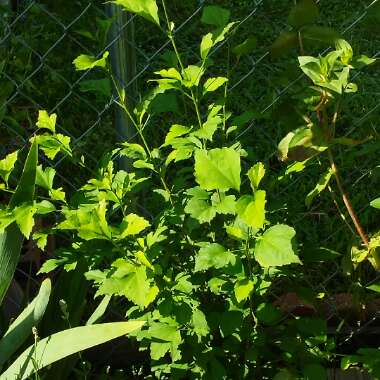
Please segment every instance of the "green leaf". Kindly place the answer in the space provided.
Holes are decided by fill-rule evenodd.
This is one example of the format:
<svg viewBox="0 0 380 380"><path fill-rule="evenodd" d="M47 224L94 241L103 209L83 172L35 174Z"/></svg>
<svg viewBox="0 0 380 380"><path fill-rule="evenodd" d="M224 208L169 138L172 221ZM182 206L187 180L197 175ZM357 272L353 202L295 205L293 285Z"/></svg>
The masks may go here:
<svg viewBox="0 0 380 380"><path fill-rule="evenodd" d="M158 14L158 8L155 0L116 0L111 2L121 6L128 12L134 13L160 26L160 22Z"/></svg>
<svg viewBox="0 0 380 380"><path fill-rule="evenodd" d="M158 289L157 286L151 286L146 273L147 269L145 266L137 266L130 263L123 259L119 259L112 264L112 265L116 270L111 277L105 279L102 283L97 293L99 295L117 295L125 297L142 309L148 306L152 302L153 302L158 293Z"/></svg>
<svg viewBox="0 0 380 380"><path fill-rule="evenodd" d="M277 58L283 55L288 53L291 49L296 48L298 45L298 36L296 32L283 32L283 33L279 35L275 41L273 43L270 49L272 57Z"/></svg>
<svg viewBox="0 0 380 380"><path fill-rule="evenodd" d="M363 55L361 55L354 58L351 64L356 69L361 69L366 66L370 65L376 62L377 60L378 59L367 57L369 56Z"/></svg>
<svg viewBox="0 0 380 380"><path fill-rule="evenodd" d="M152 323L148 330L143 332L139 334L138 339L143 338L149 338L152 342L150 345L151 359L158 360L165 356L169 352L173 362L181 358L181 351L179 350L179 346L182 342L182 339L179 327L177 324L170 324L158 322L156 323Z"/></svg>
<svg viewBox="0 0 380 380"><path fill-rule="evenodd" d="M340 51L340 58L343 64L348 65L351 61L353 57L353 50L350 44L346 41L342 39L337 39L335 43L337 52L338 51Z"/></svg>
<svg viewBox="0 0 380 380"><path fill-rule="evenodd" d="M24 204L17 207L13 210L13 214L15 218L15 220L20 230L24 236L24 237L28 239L32 231L34 224L34 216L37 210L36 206L33 204Z"/></svg>
<svg viewBox="0 0 380 380"><path fill-rule="evenodd" d="M200 310L196 308L193 312L192 319L192 327L195 333L198 337L199 338L204 337L208 335L210 331L210 329L207 322L205 314Z"/></svg>
<svg viewBox="0 0 380 380"><path fill-rule="evenodd" d="M261 322L267 325L272 325L276 323L280 320L281 316L281 313L273 304L269 303L263 303L259 305L258 306L256 312L257 319Z"/></svg>
<svg viewBox="0 0 380 380"><path fill-rule="evenodd" d="M321 192L325 190L325 189L328 185L333 174L333 172L330 168L327 172L322 175L314 189L307 194L305 201L306 206L309 208L311 205L313 201Z"/></svg>
<svg viewBox="0 0 380 380"><path fill-rule="evenodd" d="M92 325L98 321L102 318L106 311L110 301L112 297L107 295L108 296L104 296L102 300L98 306L92 314L86 323L86 325Z"/></svg>
<svg viewBox="0 0 380 380"><path fill-rule="evenodd" d="M321 145L316 145L315 138L312 128L306 127L301 127L288 133L281 141L278 146L279 158L283 161L292 160L302 162L326 150L327 146L321 141L318 143Z"/></svg>
<svg viewBox="0 0 380 380"><path fill-rule="evenodd" d="M319 364L307 364L303 369L304 379L307 380L326 380L327 378L327 372L325 368Z"/></svg>
<svg viewBox="0 0 380 380"><path fill-rule="evenodd" d="M248 171L247 175L250 181L251 186L253 191L259 190L258 189L260 184L265 175L266 169L265 171L265 167L263 163L260 162L256 164Z"/></svg>
<svg viewBox="0 0 380 380"><path fill-rule="evenodd" d="M53 114L49 116L49 114L44 110L40 110L38 116L38 120L36 124L38 128L43 129L47 129L54 133L55 133L56 119L57 121L57 114Z"/></svg>
<svg viewBox="0 0 380 380"><path fill-rule="evenodd" d="M205 61L211 50L216 45L224 40L226 35L231 29L235 23L233 22L228 24L224 27L219 28L215 31L211 33L209 33L203 37L201 42L200 49L201 58Z"/></svg>
<svg viewBox="0 0 380 380"><path fill-rule="evenodd" d="M209 25L213 25L219 27L224 27L228 22L230 18L230 11L226 9L219 6L206 6L203 11L202 17L201 20L202 22Z"/></svg>
<svg viewBox="0 0 380 380"><path fill-rule="evenodd" d="M45 233L34 232L33 235L33 239L36 243L37 247L42 250L44 250L47 244L49 235ZM45 261L44 265L46 263Z"/></svg>
<svg viewBox="0 0 380 380"><path fill-rule="evenodd" d="M171 142L175 139L184 135L185 135L191 131L192 127L182 126L184 125L178 125L176 124L171 126L169 131L165 139L165 144L169 144Z"/></svg>
<svg viewBox="0 0 380 380"><path fill-rule="evenodd" d="M319 44L328 45L333 45L339 37L339 33L337 33L334 29L327 27L316 25L312 25L302 28L302 36L305 44L314 46L315 45L321 45Z"/></svg>
<svg viewBox="0 0 380 380"><path fill-rule="evenodd" d="M201 223L211 222L210 221L215 218L216 214L235 214L235 196L231 195L227 196L223 193L215 193L210 197L210 193L198 187L187 190L186 194L191 197L188 201L185 208L185 212L195 219L196 219Z"/></svg>
<svg viewBox="0 0 380 380"><path fill-rule="evenodd" d="M306 25L315 23L319 17L319 8L314 0L300 0L292 9L289 15L288 19L288 23L295 28L298 29Z"/></svg>
<svg viewBox="0 0 380 380"><path fill-rule="evenodd" d="M37 364L38 371L57 361L86 349L96 346L125 335L140 328L144 325L144 321L130 321L128 322L119 322L77 327L59 332L41 340L35 345L31 346L20 355L5 372L0 375L0 380L18 379L22 380L26 379L35 372L35 364Z"/></svg>
<svg viewBox="0 0 380 380"><path fill-rule="evenodd" d="M190 65L184 69L183 72L183 77L182 84L186 87L190 88L196 86L198 86L201 79L204 73L204 69L202 66Z"/></svg>
<svg viewBox="0 0 380 380"><path fill-rule="evenodd" d="M216 214L216 209L211 205L210 200L210 194L206 191L198 187L188 190L186 194L191 197L187 203L185 207L185 212L193 217L192 218L196 219L201 223L211 222L210 221L215 218Z"/></svg>
<svg viewBox="0 0 380 380"><path fill-rule="evenodd" d="M133 159L140 159L144 160L148 157L145 150L140 144L124 142L122 145L123 147L120 152L121 155Z"/></svg>
<svg viewBox="0 0 380 380"><path fill-rule="evenodd" d="M223 215L231 214L235 214L236 210L236 199L234 195L226 195L222 192L218 192L213 194L211 198L212 204L218 214L225 214Z"/></svg>
<svg viewBox="0 0 380 380"><path fill-rule="evenodd" d="M9 154L2 160L0 160L0 176L4 181L7 185L8 184L8 180L10 175L13 170L18 157L18 150L14 152Z"/></svg>
<svg viewBox="0 0 380 380"><path fill-rule="evenodd" d="M245 196L241 197L237 203L236 207L237 213L240 219L245 222L248 226L256 230L263 228L265 221L265 217L266 209L265 211L266 201L266 192L262 190L258 190L253 197L251 196Z"/></svg>
<svg viewBox="0 0 380 380"><path fill-rule="evenodd" d="M11 282L18 263L22 245L24 238L16 224L17 223L13 223L8 226L4 233L0 233L0 306ZM36 142L34 141L31 147L24 166L23 172L19 181L15 192L10 201L10 207L13 208L25 202L32 202L34 197L36 174L38 155L38 147Z"/></svg>
<svg viewBox="0 0 380 380"><path fill-rule="evenodd" d="M96 67L105 68L107 63L107 59L109 55L109 51L105 51L101 59L96 59L96 57L88 55L81 55L76 58L73 62L74 65L77 71L82 71L92 69Z"/></svg>
<svg viewBox="0 0 380 380"><path fill-rule="evenodd" d="M100 201L99 204L82 205L76 210L63 209L63 214L66 219L57 226L57 229L66 230L73 230L77 231L79 237L85 240L100 239L110 240L111 236L111 232L106 219L106 201Z"/></svg>
<svg viewBox="0 0 380 380"><path fill-rule="evenodd" d="M175 79L179 81L182 81L182 77L181 75L176 68L171 68L167 69L163 69L159 71L156 71L155 74L161 76L162 78L166 78Z"/></svg>
<svg viewBox="0 0 380 380"><path fill-rule="evenodd" d="M228 251L221 245L216 243L212 243L200 249L195 259L195 272L202 271L212 268L219 269L225 267L231 263L235 261L235 256L229 251Z"/></svg>
<svg viewBox="0 0 380 380"><path fill-rule="evenodd" d="M254 288L254 282L248 279L244 279L236 282L234 289L235 296L238 302L241 302L249 298Z"/></svg>
<svg viewBox="0 0 380 380"><path fill-rule="evenodd" d="M58 153L62 152L72 157L72 152L70 146L70 141L71 141L70 137L60 134L56 134L54 135L38 135L33 138L38 144L42 150L49 159L54 160L54 159Z"/></svg>
<svg viewBox="0 0 380 380"><path fill-rule="evenodd" d="M219 148L208 151L204 150L197 150L195 153L195 178L200 187L206 190L213 190L226 191L232 188L239 191L241 182L240 175L241 169L240 154L231 148Z"/></svg>
<svg viewBox="0 0 380 380"><path fill-rule="evenodd" d="M49 167L44 170L41 164L37 167L36 180L36 185L37 185L49 191L53 189L53 183L56 172L52 167Z"/></svg>
<svg viewBox="0 0 380 380"><path fill-rule="evenodd" d="M277 225L270 228L261 236L256 244L254 254L256 259L261 266L265 268L282 266L294 263L299 264L301 263L293 247L293 240L296 234L294 229L286 225Z"/></svg>
<svg viewBox="0 0 380 380"><path fill-rule="evenodd" d="M18 349L32 333L32 328L37 326L44 314L49 300L51 289L51 281L47 279L42 282L39 293L34 300L30 303L10 326L0 341L0 369L6 361L10 359L11 355L18 350Z"/></svg>
<svg viewBox="0 0 380 380"><path fill-rule="evenodd" d="M375 292L380 293L380 284L373 284L369 286L366 288Z"/></svg>
<svg viewBox="0 0 380 380"><path fill-rule="evenodd" d="M250 54L257 46L257 38L255 37L252 37L248 38L242 43L233 48L233 50L232 50L235 55L239 57Z"/></svg>
<svg viewBox="0 0 380 380"><path fill-rule="evenodd" d="M103 98L108 101L112 94L112 87L111 82L109 79L105 78L106 79L87 80L81 81L79 85L80 87L80 91L83 92L90 92L95 94Z"/></svg>
<svg viewBox="0 0 380 380"><path fill-rule="evenodd" d="M213 140L213 137L215 133L218 128L223 122L223 117L216 112L218 112L218 108L217 107L213 107L209 113L206 122L204 123L203 124L201 128L191 133L191 136L195 136L200 139L205 139L211 141Z"/></svg>
<svg viewBox="0 0 380 380"><path fill-rule="evenodd" d="M213 77L215 78L210 78L204 83L203 90L203 94L205 94L209 92L213 92L220 88L222 86L227 82L228 82L228 78L224 77Z"/></svg>
<svg viewBox="0 0 380 380"><path fill-rule="evenodd" d="M10 208L20 205L25 202L29 202L33 201L35 189L36 175L37 166L38 160L38 145L36 141L33 141L30 150L26 159L23 171L15 192L11 199L9 204Z"/></svg>
<svg viewBox="0 0 380 380"><path fill-rule="evenodd" d="M120 238L123 239L129 236L133 236L138 234L150 226L150 223L142 217L139 216L135 214L130 214L125 217L124 218L120 227Z"/></svg>
<svg viewBox="0 0 380 380"><path fill-rule="evenodd" d="M380 198L378 198L370 202L371 207L373 207L377 209L380 209Z"/></svg>

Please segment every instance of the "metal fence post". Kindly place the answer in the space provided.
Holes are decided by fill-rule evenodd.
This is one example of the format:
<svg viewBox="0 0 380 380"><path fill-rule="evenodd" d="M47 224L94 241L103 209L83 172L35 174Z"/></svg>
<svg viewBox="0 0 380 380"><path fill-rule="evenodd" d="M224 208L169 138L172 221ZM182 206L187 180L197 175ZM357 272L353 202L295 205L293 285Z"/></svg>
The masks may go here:
<svg viewBox="0 0 380 380"><path fill-rule="evenodd" d="M114 4L107 4L107 14L112 18L113 22L110 29L109 36L109 41L112 42L110 49L110 54L111 64L116 83L121 88L125 89L127 107L131 110L133 110L136 97L137 97L137 83L134 79L137 71L136 64L135 34L133 16L123 11L121 7ZM120 107L115 107L115 127L119 141L131 141L135 133L134 126ZM128 165L127 161L122 159L120 164L123 169L127 169Z"/></svg>

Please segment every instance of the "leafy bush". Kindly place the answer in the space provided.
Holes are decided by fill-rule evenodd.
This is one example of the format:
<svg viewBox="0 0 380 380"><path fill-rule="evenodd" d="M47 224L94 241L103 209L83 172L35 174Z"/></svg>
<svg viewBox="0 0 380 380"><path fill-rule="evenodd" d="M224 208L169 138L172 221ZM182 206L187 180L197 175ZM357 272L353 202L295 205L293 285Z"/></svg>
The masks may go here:
<svg viewBox="0 0 380 380"><path fill-rule="evenodd" d="M151 90L133 110L127 107L125 90L117 86L108 62L108 51L101 58L82 54L74 60L76 70L97 70L114 82L118 96L118 104L134 125L139 141L122 143L102 158L96 173L69 200L62 188L54 187L55 168L34 164L33 175L38 194L32 199L24 198L22 202L12 203L1 211L0 224L2 230L18 226L17 232L27 238L31 236L43 250L50 234L65 237L70 244L57 250L54 258L45 262L39 273L48 273L59 267L71 272L80 266L86 266L85 278L96 288L95 298L102 297L99 310L105 311L112 296L124 299L121 310L126 317L144 322L144 328L130 333L150 358L151 367L143 370L153 378L227 378L326 379L326 367L337 360L335 341L327 332L327 321L321 316L296 314L279 306L272 289L280 287L288 288L291 282L302 283L303 248L296 239L296 229L285 220L279 221L268 199L274 196L268 193L278 179L262 162L258 162L239 140L240 131L253 116L248 113L234 117L228 110L228 77L210 75L213 64L210 54L235 29L228 10L213 6L205 8L201 21L212 29L201 39L199 52L200 62L189 64L182 58L173 33L174 27L163 0L164 21L160 19L156 2L152 0L115 0L125 10L142 16L166 34L173 48L173 66L156 71ZM332 151L337 145L352 146L361 143L335 134L342 98L358 89L350 80L351 71L376 61L364 56L354 57L351 45L337 38L335 50L319 57L299 56L300 69L313 81L313 86L305 85L299 95L304 124L286 135L278 146L281 161L297 161L287 168L288 173L306 170L311 161L327 155L330 166L306 198L307 207L335 179L344 203L362 241L351 248L354 266L365 265L367 258L377 271L378 237L367 237L344 188ZM70 138L56 132L56 115L40 111L30 152L40 149L50 160L64 154L76 165L87 165L72 152ZM174 95L193 116L173 120L166 103L168 94ZM18 157L13 153L0 162L0 175L4 181L3 190L12 192L7 182ZM296 7L289 19L303 51L301 32L305 32L305 26L297 21L303 14L302 8ZM161 141L151 141L150 134L159 121L169 123ZM51 225L49 229L33 231L34 215L46 215ZM238 57L248 53L256 46L252 37L233 49ZM318 299L312 289L306 289L304 298L317 305ZM368 359L354 356L346 359L345 366ZM307 8L313 2L300 2ZM306 24L314 22L314 15Z"/></svg>

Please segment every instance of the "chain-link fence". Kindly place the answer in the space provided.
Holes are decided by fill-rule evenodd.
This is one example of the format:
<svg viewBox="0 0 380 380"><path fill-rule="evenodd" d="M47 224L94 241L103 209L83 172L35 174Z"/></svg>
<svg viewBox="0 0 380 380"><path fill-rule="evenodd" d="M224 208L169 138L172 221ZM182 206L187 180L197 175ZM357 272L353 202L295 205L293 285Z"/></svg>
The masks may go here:
<svg viewBox="0 0 380 380"><path fill-rule="evenodd" d="M80 53L101 57L105 51L110 51L113 70L120 85L125 88L131 104L139 100L146 89L146 82L169 47L169 42L151 26L137 18L120 12L115 6L97 1L79 0L68 3L61 0L52 2L32 0L28 1L2 0L0 18L0 93L1 153L25 146L33 130L37 112L41 109L58 113L58 129L72 138L73 149L86 157L90 167L96 165L102 153L110 149L120 139L134 139L135 132L116 105L117 98L108 82L91 71L75 72L72 62ZM253 108L254 115L246 127L237 135L236 139L255 139L264 152L262 159L270 161L275 153L278 141L285 134L281 127L281 120L275 119L303 78L299 72L283 75L286 63L272 59L269 47L280 33L289 29L285 16L293 2L260 0L242 1L234 0L230 6L239 20L226 39L212 51L211 58L224 62L232 44L252 34L260 41L256 50L239 63L231 78L229 89L232 110L239 112ZM356 0L351 2L321 0L322 23L334 27L362 53L379 58L380 52L379 8L377 0L371 1ZM174 1L170 10L176 22L174 33L178 38L179 47L188 62L199 62L198 47L203 30L199 22L204 3L193 0L186 2ZM359 94L352 97L351 123L344 132L352 136L361 127L375 130L380 108L379 95L379 74L375 70L366 76L359 70L353 79L359 82L365 94L365 99ZM64 157L51 165L61 168L57 173L68 190L75 191L81 186L87 173L72 175L73 167ZM371 174L372 166L363 158L362 163L351 167L347 185L355 192ZM324 267L324 280L314 287L316 291L329 294L341 272L340 261L333 261L328 267ZM378 311L361 326L354 326L339 344L344 344L376 323L379 317ZM295 225L315 223L317 208L306 212L300 212L296 220L290 221ZM347 228L343 222L338 227L330 225L332 229L324 234L321 245L327 245ZM290 192L296 192L301 177L294 177L276 196L280 198ZM212 3L229 6L229 2L220 0ZM222 64L215 69L223 71L227 68ZM374 195L368 190L368 201ZM276 126L268 127L268 119ZM365 213L366 205L358 213Z"/></svg>

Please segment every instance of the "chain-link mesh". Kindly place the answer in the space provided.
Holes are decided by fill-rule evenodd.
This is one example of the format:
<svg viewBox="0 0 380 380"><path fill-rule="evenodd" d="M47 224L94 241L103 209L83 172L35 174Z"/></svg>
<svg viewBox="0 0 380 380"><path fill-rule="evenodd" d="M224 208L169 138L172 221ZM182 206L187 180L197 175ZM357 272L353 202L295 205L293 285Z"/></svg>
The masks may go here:
<svg viewBox="0 0 380 380"><path fill-rule="evenodd" d="M69 4L63 1L0 1L0 93L1 153L25 146L34 129L37 111L41 109L58 113L58 129L72 138L73 150L85 156L90 168L96 165L102 153L108 150L122 137L136 138L134 131L119 131L115 112L117 99L107 82L94 82L104 79L92 71L76 72L71 62L81 53L101 57L105 51L118 52L113 48L121 42L126 49L133 50L136 62L134 67L129 67L129 76L119 78L129 95L135 103L146 90L146 82L155 68L159 67L162 56L169 47L169 42L154 27L134 16L119 19L116 27L112 25L106 6L100 1L78 0ZM271 162L274 158L277 143L285 134L278 115L287 105L287 101L303 79L299 72L284 75L285 62L273 60L268 48L279 34L290 29L284 16L294 2L273 2L264 0L232 2L233 11L240 19L226 39L212 51L211 56L217 63L215 71L225 72L228 68L224 64L233 44L252 34L259 40L258 49L238 63L231 76L229 89L230 105L236 114L252 108L255 114L245 128L238 133L236 139L255 140L264 160ZM380 56L380 31L377 22L371 21L378 1L351 1L349 6L344 2L337 1L337 6L326 0L319 1L326 25L335 27L348 41L354 41L354 49L373 57ZM374 69L369 76L358 70L352 79L359 83L360 92L352 97L350 124L345 127L345 135L352 136L362 127L377 134L375 121L379 116L379 74ZM174 1L169 11L176 20L175 34L181 52L188 63L200 61L198 44L205 30L199 21L204 4L193 1L186 2ZM317 212L320 204L306 212L302 210L290 224L310 226L323 218L327 226L318 237L321 246L327 246L341 234L347 237L348 225L339 220L339 224L326 222L329 215ZM361 163L350 167L346 185L355 193L360 188L369 202L376 194L362 184L374 174L363 152ZM62 158L50 165L61 168L57 172L64 186L73 192L79 188L88 174L85 167L72 176L73 168L68 159ZM328 266L318 267L323 273L323 280L311 286L317 292L331 294L335 281L340 281L342 269L339 261L333 261ZM343 345L376 323L380 315L376 312L360 326L355 326L338 342ZM283 200L286 194L299 192L298 184L306 177L295 176L281 188L276 197ZM357 214L365 217L368 202ZM95 83L102 84L101 91L93 92ZM378 282L379 278L369 278L368 285ZM315 239L302 232L305 239ZM311 278L317 274L310 270ZM220 5L230 5L221 0Z"/></svg>

